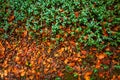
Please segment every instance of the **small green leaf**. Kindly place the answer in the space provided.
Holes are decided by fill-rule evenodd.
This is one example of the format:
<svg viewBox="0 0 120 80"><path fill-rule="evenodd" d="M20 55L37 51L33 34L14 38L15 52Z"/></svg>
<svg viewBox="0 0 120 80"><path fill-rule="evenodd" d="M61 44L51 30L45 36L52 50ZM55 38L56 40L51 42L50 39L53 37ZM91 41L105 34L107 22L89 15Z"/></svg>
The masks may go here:
<svg viewBox="0 0 120 80"><path fill-rule="evenodd" d="M60 77L56 77L55 80L61 80L61 78Z"/></svg>
<svg viewBox="0 0 120 80"><path fill-rule="evenodd" d="M109 55L109 56L113 54L113 52L107 51L106 50L105 54Z"/></svg>
<svg viewBox="0 0 120 80"><path fill-rule="evenodd" d="M74 72L76 73L73 73L73 75L76 79L78 77L78 73Z"/></svg>

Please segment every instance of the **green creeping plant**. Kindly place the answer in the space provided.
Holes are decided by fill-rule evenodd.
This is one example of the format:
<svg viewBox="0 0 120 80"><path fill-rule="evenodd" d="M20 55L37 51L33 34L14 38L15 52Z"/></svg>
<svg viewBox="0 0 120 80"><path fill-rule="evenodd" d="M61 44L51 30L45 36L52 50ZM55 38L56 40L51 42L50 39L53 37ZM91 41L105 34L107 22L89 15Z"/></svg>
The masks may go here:
<svg viewBox="0 0 120 80"><path fill-rule="evenodd" d="M24 27L29 31L27 32L33 35L31 36L35 36L36 32L40 32L41 30L41 28L45 28L46 27L52 30L52 34L56 35L57 34L63 34L66 32L60 31L59 27L60 25L64 26L64 28L70 27L71 28L78 27L77 30L80 33L76 35L77 34L73 31L71 32L70 37L73 36L77 37L76 40L77 41L84 44L86 46L94 46L98 48L98 49L102 49L109 43L113 46L117 46L119 45L116 45L120 43L119 38L119 31L116 31L114 35L111 32L113 31L112 27L117 26L120 24L120 15L119 17L120 11L120 7L119 0L108 0L110 1L104 0L105 1L97 0L60 0L25 0L27 1L22 0L18 1L14 0L8 0L5 2L2 0L0 2L1 6L0 4L0 28L4 29L5 31L5 35L2 36L8 35L6 37L6 38L12 35L13 32L14 34L14 30L11 26L18 25L14 27L16 28L15 29L19 27L18 26L22 27L26 26ZM12 22L12 24L13 25L9 24L8 19L11 14L14 14L15 18ZM107 33L108 33L108 36L104 36L102 32L103 27L105 28ZM75 12L78 12L78 17L76 17ZM86 36L88 36L87 40L83 38ZM106 22L106 24L101 24L104 22ZM34 33L31 33L31 31L34 31ZM61 41L65 41L63 40L58 40ZM20 22L20 24L17 23ZM104 43L104 44L101 43L105 42ZM7 13L6 11L7 9ZM84 25L84 29L83 27Z"/></svg>

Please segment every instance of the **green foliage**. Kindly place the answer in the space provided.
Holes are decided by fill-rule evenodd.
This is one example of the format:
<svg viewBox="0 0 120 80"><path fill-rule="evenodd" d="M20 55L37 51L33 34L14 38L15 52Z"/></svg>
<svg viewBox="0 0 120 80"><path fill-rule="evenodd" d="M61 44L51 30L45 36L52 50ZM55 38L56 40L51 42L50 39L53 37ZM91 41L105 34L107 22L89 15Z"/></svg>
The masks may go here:
<svg viewBox="0 0 120 80"><path fill-rule="evenodd" d="M67 72L72 72L73 70L73 68L67 65L65 68Z"/></svg>
<svg viewBox="0 0 120 80"><path fill-rule="evenodd" d="M75 0L72 1L68 0L16 0L6 0L8 1L1 0L0 3L0 28L3 28L8 36L12 34L9 34L14 32L12 25L15 28L22 27L26 26L25 27L29 32L31 35L31 31L39 31L40 32L42 28L46 27L50 29L51 27L52 31L52 34L64 34L64 31L61 31L59 27L61 25L65 27L78 27L75 29L79 32L77 34L81 35L79 36L81 37L77 38L80 43L84 43L86 47L87 46L95 46L100 50L104 48L108 43L113 46L118 46L118 45L120 42L120 30L116 31L116 34L112 34L112 27L120 25L120 4L119 0ZM12 22L12 24L9 23L8 19L11 15L12 13L15 17L15 18ZM104 36L103 33L103 28L105 28L108 34L108 36ZM70 34L72 35L70 36L76 36L76 33L72 31ZM78 12L78 17L76 17L75 12ZM85 36L89 37L86 39L84 39ZM106 22L106 24L100 24L104 22ZM82 28L82 26L85 26L85 28ZM112 20L110 23L109 20ZM19 25L18 22L21 22ZM0 35L4 35L5 34L0 34ZM33 33L36 34L35 32ZM104 41L104 45L103 43Z"/></svg>
<svg viewBox="0 0 120 80"><path fill-rule="evenodd" d="M73 73L73 75L76 79L78 77L78 73L74 72L76 73Z"/></svg>
<svg viewBox="0 0 120 80"><path fill-rule="evenodd" d="M55 80L61 80L61 78L60 77L56 77Z"/></svg>
<svg viewBox="0 0 120 80"><path fill-rule="evenodd" d="M116 69L120 69L120 65L114 65L115 70Z"/></svg>
<svg viewBox="0 0 120 80"><path fill-rule="evenodd" d="M113 54L113 52L107 51L106 50L105 54L109 55L109 56Z"/></svg>

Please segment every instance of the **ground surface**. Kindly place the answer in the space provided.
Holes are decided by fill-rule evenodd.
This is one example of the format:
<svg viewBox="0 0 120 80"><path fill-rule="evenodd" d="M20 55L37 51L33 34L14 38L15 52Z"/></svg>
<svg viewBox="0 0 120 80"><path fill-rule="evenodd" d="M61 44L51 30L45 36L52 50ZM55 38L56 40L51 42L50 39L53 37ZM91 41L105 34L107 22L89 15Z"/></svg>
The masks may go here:
<svg viewBox="0 0 120 80"><path fill-rule="evenodd" d="M53 42L48 40L42 42L38 41L35 41L27 37L23 37L17 40L13 39L15 38L8 40L1 40L0 43L0 75L1 79L10 80L15 80L19 79L24 80L46 80L44 79L53 80L60 80L60 78L63 80L88 80L92 79L92 80L96 79L115 80L115 79L119 80L120 78L120 71L119 66L118 66L117 70L114 66L116 65L119 65L120 60L120 47L114 48L116 47L105 47L107 48L103 51L98 52L96 49L97 48L88 48L84 49L81 45L79 52L75 47L75 45L74 41L65 41L58 44L60 45L56 45L54 41ZM107 55L104 51L108 51L113 53L111 55Z"/></svg>

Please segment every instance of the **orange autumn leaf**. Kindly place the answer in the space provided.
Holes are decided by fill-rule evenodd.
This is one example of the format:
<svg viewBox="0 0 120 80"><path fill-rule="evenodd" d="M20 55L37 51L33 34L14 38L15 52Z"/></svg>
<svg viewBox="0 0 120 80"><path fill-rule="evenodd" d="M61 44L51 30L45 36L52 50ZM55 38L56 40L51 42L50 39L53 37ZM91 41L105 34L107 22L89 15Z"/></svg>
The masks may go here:
<svg viewBox="0 0 120 80"><path fill-rule="evenodd" d="M23 76L25 75L25 71L24 70L20 70L21 74L20 72L20 75Z"/></svg>
<svg viewBox="0 0 120 80"><path fill-rule="evenodd" d="M57 51L61 54L64 50L63 46L60 50Z"/></svg>
<svg viewBox="0 0 120 80"><path fill-rule="evenodd" d="M63 27L62 25L58 27L60 27L61 30Z"/></svg>
<svg viewBox="0 0 120 80"><path fill-rule="evenodd" d="M104 36L108 36L108 34L105 28L103 28L103 34Z"/></svg>
<svg viewBox="0 0 120 80"><path fill-rule="evenodd" d="M0 58L3 58L4 57L4 53L5 49L2 44L0 40Z"/></svg>
<svg viewBox="0 0 120 80"><path fill-rule="evenodd" d="M60 13L61 12L65 11L63 9L59 9Z"/></svg>
<svg viewBox="0 0 120 80"><path fill-rule="evenodd" d="M51 51L50 47L47 51L49 54Z"/></svg>
<svg viewBox="0 0 120 80"><path fill-rule="evenodd" d="M44 69L44 74L47 74L49 70L50 69L45 68L47 69Z"/></svg>
<svg viewBox="0 0 120 80"><path fill-rule="evenodd" d="M96 51L97 49L93 47L92 49L91 47L91 50Z"/></svg>
<svg viewBox="0 0 120 80"><path fill-rule="evenodd" d="M13 21L15 18L14 14L13 16L12 14L8 19L9 22Z"/></svg>
<svg viewBox="0 0 120 80"><path fill-rule="evenodd" d="M58 71L58 76L61 77L64 75L61 71Z"/></svg>
<svg viewBox="0 0 120 80"><path fill-rule="evenodd" d="M77 18L79 17L79 12L76 12L74 13Z"/></svg>
<svg viewBox="0 0 120 80"><path fill-rule="evenodd" d="M87 51L83 50L80 52L84 55L86 55Z"/></svg>
<svg viewBox="0 0 120 80"><path fill-rule="evenodd" d="M67 59L65 59L64 63L67 64L69 60Z"/></svg>
<svg viewBox="0 0 120 80"><path fill-rule="evenodd" d="M70 41L70 44L74 46L76 46L76 43L74 41Z"/></svg>
<svg viewBox="0 0 120 80"><path fill-rule="evenodd" d="M75 66L75 65L74 61L73 63L72 63L67 64L71 67Z"/></svg>
<svg viewBox="0 0 120 80"><path fill-rule="evenodd" d="M6 40L7 47L10 48L11 48L11 46L9 42L7 41Z"/></svg>
<svg viewBox="0 0 120 80"><path fill-rule="evenodd" d="M98 73L99 77L103 78L104 76L103 72L100 72Z"/></svg>
<svg viewBox="0 0 120 80"><path fill-rule="evenodd" d="M90 71L88 72L86 72L84 76L84 79L86 80L90 80L90 75L93 73Z"/></svg>
<svg viewBox="0 0 120 80"><path fill-rule="evenodd" d="M26 37L28 32L27 31L27 30L23 32L22 36L25 37Z"/></svg>
<svg viewBox="0 0 120 80"><path fill-rule="evenodd" d="M15 62L18 62L20 59L20 57L16 56L15 58Z"/></svg>
<svg viewBox="0 0 120 80"><path fill-rule="evenodd" d="M98 67L99 69L101 64L100 60L98 60L95 67L98 69Z"/></svg>
<svg viewBox="0 0 120 80"><path fill-rule="evenodd" d="M100 60L106 57L106 55L104 54L100 54L96 55L99 60L100 58Z"/></svg>

